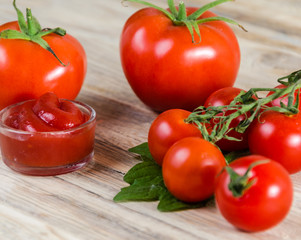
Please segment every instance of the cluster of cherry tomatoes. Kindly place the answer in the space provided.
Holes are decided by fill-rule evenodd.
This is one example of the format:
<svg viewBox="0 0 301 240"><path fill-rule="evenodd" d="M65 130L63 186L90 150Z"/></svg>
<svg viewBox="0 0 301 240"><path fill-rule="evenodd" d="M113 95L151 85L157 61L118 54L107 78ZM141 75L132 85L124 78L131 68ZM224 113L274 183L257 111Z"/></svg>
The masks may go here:
<svg viewBox="0 0 301 240"><path fill-rule="evenodd" d="M164 182L168 190L178 199L187 202L198 202L215 195L216 203L221 213L230 223L243 230L252 231L265 230L279 223L288 213L292 203L293 195L293 189L289 174L298 172L301 168L301 115L297 114L289 116L279 112L271 110L262 112L259 118L254 120L244 133L238 133L233 128L241 121L246 118L248 114L241 115L232 121L228 135L241 140L235 141L224 139L212 143L204 139L200 131L196 125L186 121L192 112L180 109L172 109L161 113L153 122L149 130L148 141L150 152L157 163L162 166ZM227 106L243 89L232 87L227 87L212 93L205 102L204 106ZM228 164L225 158L225 153L231 151L247 150L250 152L248 156L242 157ZM271 108L280 104L280 98L269 103ZM211 126L217 123L211 121Z"/></svg>

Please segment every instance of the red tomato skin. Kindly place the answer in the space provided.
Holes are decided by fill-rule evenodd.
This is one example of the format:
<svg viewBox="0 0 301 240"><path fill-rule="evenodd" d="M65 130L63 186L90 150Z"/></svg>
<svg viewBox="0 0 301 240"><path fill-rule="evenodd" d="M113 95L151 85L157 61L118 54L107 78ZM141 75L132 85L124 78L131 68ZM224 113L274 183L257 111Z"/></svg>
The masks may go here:
<svg viewBox="0 0 301 240"><path fill-rule="evenodd" d="M51 53L40 46L32 42L24 40L8 39L0 39L0 109L17 102L25 100L37 98L47 92L54 92L60 98L71 99L75 99L81 88L85 77L87 66L87 61L85 52L81 44L75 38L68 34L64 36L60 36L56 34L49 34L43 38L53 50L61 61L68 66L62 66L56 58ZM18 22L10 22L0 26L0 31L7 29L12 29L19 30Z"/></svg>
<svg viewBox="0 0 301 240"><path fill-rule="evenodd" d="M171 147L166 154L163 161L162 170L164 182L167 188L170 192L173 195L178 199L187 202L197 202L205 200L212 196L214 192L216 177L221 171L225 165L225 158L219 149L209 142L203 139L194 137L189 137L180 140Z"/></svg>
<svg viewBox="0 0 301 240"><path fill-rule="evenodd" d="M276 106L280 107L281 106L280 102L284 103L286 106L288 103L288 99L286 94L285 96L277 98L270 102L270 103L267 105L271 107ZM287 87L286 86L282 84L279 85L274 88L278 89L282 89ZM299 104L298 109L301 110L301 96L299 93ZM296 98L298 94L298 90L296 90L294 94L295 99ZM267 94L267 96L273 95L271 94L275 93L272 91ZM295 104L295 101L294 102Z"/></svg>
<svg viewBox="0 0 301 240"><path fill-rule="evenodd" d="M222 215L234 226L244 231L253 232L266 230L276 225L282 221L288 213L293 201L293 187L288 172L277 162L270 160L268 163L260 164L256 166L252 169L250 175L250 180L257 178L252 186L244 192L243 196L239 197L234 197L232 193L228 188L230 178L227 172L225 171L219 176L216 184L215 197L217 206ZM260 160L268 160L265 157L257 155L252 155L235 160L230 165L238 174L242 175L246 172L248 167L253 163Z"/></svg>
<svg viewBox="0 0 301 240"><path fill-rule="evenodd" d="M164 112L158 115L151 125L148 135L148 143L150 152L156 162L161 166L165 155L168 150L174 143L183 138L188 137L198 137L202 138L202 134L195 125L183 122L192 113L186 110L178 109L172 109Z"/></svg>
<svg viewBox="0 0 301 240"><path fill-rule="evenodd" d="M256 120L250 125L248 139L250 152L254 154L259 154L265 156L278 162L291 174L299 172L301 169L301 114L289 116L273 111L266 111L260 116L259 120Z"/></svg>
<svg viewBox="0 0 301 240"><path fill-rule="evenodd" d="M239 88L233 87L225 87L227 88L222 88L214 92L209 96L204 104L205 107L214 106L220 106L229 105L233 100L240 92L245 90ZM248 143L247 130L243 133L239 133L234 130L231 130L228 134L228 136L235 137L233 138L241 139L241 141L231 141L226 139L222 139L216 142L216 144L221 150L226 151L236 151L243 150L248 148ZM234 119L230 125L230 129L235 127L242 121L247 117L244 115L240 115L240 116ZM217 122L211 121L212 125L214 126L218 121ZM234 112L233 111L229 111L229 114Z"/></svg>
<svg viewBox="0 0 301 240"><path fill-rule="evenodd" d="M201 39L200 43L192 43L192 38L186 26L175 26L164 14L157 10L152 8L145 8L133 14L126 22L121 36L120 47L120 51L121 61L124 73L130 85L137 96L148 106L157 111L163 111L168 109L177 108L183 109L191 111L204 103L209 94L220 88L234 85L240 63L240 50L236 37L231 29L226 23L219 21L205 23L200 25ZM207 11L200 18L215 16L212 12ZM187 8L188 15L193 12L198 8ZM198 42L199 38L196 36L195 40Z"/></svg>

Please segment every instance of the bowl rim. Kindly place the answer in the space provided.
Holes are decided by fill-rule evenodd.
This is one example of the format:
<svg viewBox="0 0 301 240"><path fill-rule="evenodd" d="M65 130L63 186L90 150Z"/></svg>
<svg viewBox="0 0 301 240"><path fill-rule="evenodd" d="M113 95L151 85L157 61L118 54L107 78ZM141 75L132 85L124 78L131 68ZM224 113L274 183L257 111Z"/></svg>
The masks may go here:
<svg viewBox="0 0 301 240"><path fill-rule="evenodd" d="M64 134L73 132L84 128L94 122L96 118L96 111L89 105L85 103L79 101L67 99L62 98L61 100L71 102L84 108L89 111L89 118L87 121L80 125L75 127L63 130L54 131L36 132L32 132L18 129L5 125L2 121L2 117L5 112L12 108L20 105L26 102L35 101L37 99L33 99L27 100L10 105L6 107L0 111L0 133L3 131L7 131L11 133L21 134L40 135L38 134L57 135Z"/></svg>

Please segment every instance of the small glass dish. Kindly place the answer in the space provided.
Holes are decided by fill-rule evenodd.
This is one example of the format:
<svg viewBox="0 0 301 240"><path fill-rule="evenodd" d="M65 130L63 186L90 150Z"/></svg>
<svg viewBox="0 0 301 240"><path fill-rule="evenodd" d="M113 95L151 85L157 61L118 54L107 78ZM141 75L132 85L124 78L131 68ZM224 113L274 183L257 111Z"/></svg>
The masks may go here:
<svg viewBox="0 0 301 240"><path fill-rule="evenodd" d="M16 171L27 175L44 176L49 176L67 173L77 170L83 167L92 159L94 152L94 144L96 120L96 113L93 108L85 104L76 101L66 100L73 103L85 114L89 116L88 120L81 125L70 129L50 132L32 132L15 129L4 124L6 118L7 118L14 107L25 102L18 103L7 107L0 111L0 144L2 159L5 164L10 168Z"/></svg>

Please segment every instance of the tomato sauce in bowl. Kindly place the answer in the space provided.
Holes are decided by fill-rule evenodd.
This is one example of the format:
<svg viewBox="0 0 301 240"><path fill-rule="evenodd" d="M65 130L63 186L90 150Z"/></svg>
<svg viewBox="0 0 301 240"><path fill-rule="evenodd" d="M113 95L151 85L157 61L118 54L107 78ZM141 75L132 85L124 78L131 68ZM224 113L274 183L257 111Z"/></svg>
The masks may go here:
<svg viewBox="0 0 301 240"><path fill-rule="evenodd" d="M5 164L12 169L23 174L42 176L56 175L71 172L81 168L87 164L93 157L96 119L96 114L93 108L85 104L75 101L59 99L52 93L46 93L36 100L30 100L12 105L4 109L0 113L0 143L2 158Z"/></svg>

